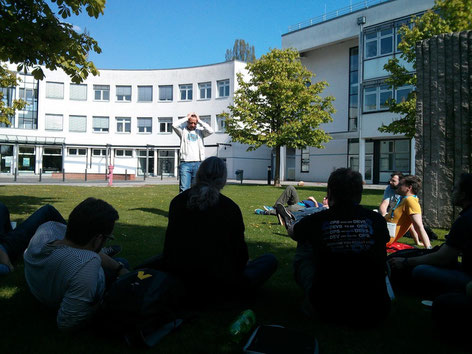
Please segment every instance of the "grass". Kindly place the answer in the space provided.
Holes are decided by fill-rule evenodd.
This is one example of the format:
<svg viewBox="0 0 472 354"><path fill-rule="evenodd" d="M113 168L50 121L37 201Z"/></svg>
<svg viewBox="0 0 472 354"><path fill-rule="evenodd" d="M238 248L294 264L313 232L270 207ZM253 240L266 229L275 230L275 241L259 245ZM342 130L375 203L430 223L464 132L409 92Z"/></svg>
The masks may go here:
<svg viewBox="0 0 472 354"><path fill-rule="evenodd" d="M406 294L399 294L387 321L372 330L353 330L348 328L320 323L305 318L298 309L304 295L294 282L292 274L292 262L296 243L287 237L284 227L278 225L275 217L254 215L253 210L274 202L283 189L268 186L246 185L229 185L222 191L241 207L246 227L246 240L252 257L268 252L275 254L279 261L279 268L273 277L261 290L257 300L252 307L260 324L277 324L301 330L318 338L322 353L392 353L411 352L434 353L461 353L460 349L443 339L433 326L430 313L421 306L420 299ZM113 188L32 185L28 186L0 186L0 200L8 206L12 215L12 221L21 221L39 207L47 203L54 205L66 218L77 203L89 196L101 198L109 202L118 210L120 217L114 233L123 250L120 255L128 259L132 265L148 257L161 252L167 223L168 205L177 192L177 186L156 186ZM119 338L104 338L98 334L87 332L66 335L56 330L55 313L41 306L29 292L24 277L24 267L20 261L13 274L0 279L1 353L75 353L98 352L102 353L133 352ZM164 353L225 353L240 352L243 346L231 344L228 335L228 326L243 308L219 308L200 313L195 319L184 324L180 330L168 336L157 346L149 351ZM369 208L377 208L383 191L365 190L362 204ZM302 198L311 195L321 201L326 192L322 187L305 187L298 189ZM440 237L440 241L444 239L445 230L435 230ZM347 296L356 289L346 289Z"/></svg>

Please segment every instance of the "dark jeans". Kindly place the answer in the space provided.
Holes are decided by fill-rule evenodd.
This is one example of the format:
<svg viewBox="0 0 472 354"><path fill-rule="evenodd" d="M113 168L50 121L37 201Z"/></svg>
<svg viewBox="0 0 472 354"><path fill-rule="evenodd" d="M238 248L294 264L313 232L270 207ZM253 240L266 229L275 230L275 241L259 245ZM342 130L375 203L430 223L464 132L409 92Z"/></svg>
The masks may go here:
<svg viewBox="0 0 472 354"><path fill-rule="evenodd" d="M13 231L10 222L10 214L8 209L4 204L0 202L0 243L5 249L11 261L13 261L21 257L28 245L30 240L40 225L49 221L54 221L66 224L66 222L59 212L52 206L48 204L42 207L36 211L23 222L17 226Z"/></svg>
<svg viewBox="0 0 472 354"><path fill-rule="evenodd" d="M304 206L298 204L299 200L299 198L298 194L296 190L293 186L287 186L286 188L279 197L275 203L274 206L278 204L287 205L286 209L293 213L294 212L301 210L305 208ZM277 215L275 210L271 210L270 209L269 214L273 215Z"/></svg>
<svg viewBox="0 0 472 354"><path fill-rule="evenodd" d="M275 256L271 254L265 254L248 262L245 269L243 274L244 278L247 283L248 288L255 290L261 286L273 275L277 268L278 262Z"/></svg>

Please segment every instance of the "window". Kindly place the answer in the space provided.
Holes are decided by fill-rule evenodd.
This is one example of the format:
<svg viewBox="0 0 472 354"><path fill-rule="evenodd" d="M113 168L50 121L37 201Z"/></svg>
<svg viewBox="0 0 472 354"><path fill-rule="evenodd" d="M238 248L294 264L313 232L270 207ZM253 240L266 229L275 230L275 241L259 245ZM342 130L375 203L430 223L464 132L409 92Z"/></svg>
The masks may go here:
<svg viewBox="0 0 472 354"><path fill-rule="evenodd" d="M93 117L93 131L96 132L108 132L109 130L109 118L107 117Z"/></svg>
<svg viewBox="0 0 472 354"><path fill-rule="evenodd" d="M64 97L64 85L63 83L53 82L46 82L46 98L63 99Z"/></svg>
<svg viewBox="0 0 472 354"><path fill-rule="evenodd" d="M393 53L394 43L394 31L393 27L390 27L377 30L369 33L365 33L364 37L365 43L365 59L391 54Z"/></svg>
<svg viewBox="0 0 472 354"><path fill-rule="evenodd" d="M206 123L210 126L211 126L211 115L202 115L204 116L200 116L200 120Z"/></svg>
<svg viewBox="0 0 472 354"><path fill-rule="evenodd" d="M132 150L116 149L115 150L115 156L118 157L132 157L133 155L133 154Z"/></svg>
<svg viewBox="0 0 472 354"><path fill-rule="evenodd" d="M173 86L171 85L162 85L164 86L159 86L159 100L162 101L173 101Z"/></svg>
<svg viewBox="0 0 472 354"><path fill-rule="evenodd" d="M116 132L121 133L130 133L131 131L131 118L127 117L116 117Z"/></svg>
<svg viewBox="0 0 472 354"><path fill-rule="evenodd" d="M28 111L25 113L19 113L18 116L18 128L23 129L37 129L37 111Z"/></svg>
<svg viewBox="0 0 472 354"><path fill-rule="evenodd" d="M395 89L395 99L397 103L400 103L405 101L408 99L408 95L413 91L413 86L403 86Z"/></svg>
<svg viewBox="0 0 472 354"><path fill-rule="evenodd" d="M62 131L63 129L63 115L57 114L46 114L45 117L45 130L49 130Z"/></svg>
<svg viewBox="0 0 472 354"><path fill-rule="evenodd" d="M186 101L194 99L193 98L193 88L192 84L185 84L183 85L179 85L180 93L180 100Z"/></svg>
<svg viewBox="0 0 472 354"><path fill-rule="evenodd" d="M131 102L131 86L116 86L116 100L118 101L127 102Z"/></svg>
<svg viewBox="0 0 472 354"><path fill-rule="evenodd" d="M200 100L201 99L211 99L211 82L207 82L203 83L199 83Z"/></svg>
<svg viewBox="0 0 472 354"><path fill-rule="evenodd" d="M230 79L225 79L227 80L223 80L217 81L218 93L219 97L228 97L230 93L229 80Z"/></svg>
<svg viewBox="0 0 472 354"><path fill-rule="evenodd" d="M57 172L62 170L62 149L60 148L44 148L42 161L43 171L48 172Z"/></svg>
<svg viewBox="0 0 472 354"><path fill-rule="evenodd" d="M93 85L94 95L94 100L97 101L109 101L110 97L110 86L108 85Z"/></svg>
<svg viewBox="0 0 472 354"><path fill-rule="evenodd" d="M86 122L87 124L86 116L70 115L69 118L69 131L72 132L86 132Z"/></svg>
<svg viewBox="0 0 472 354"><path fill-rule="evenodd" d="M309 148L304 148L306 149L301 149L301 172L305 173L309 172L310 162Z"/></svg>
<svg viewBox="0 0 472 354"><path fill-rule="evenodd" d="M87 85L85 84L70 84L70 100L79 100L83 101L87 100Z"/></svg>
<svg viewBox="0 0 472 354"><path fill-rule="evenodd" d="M348 131L357 131L358 105L358 57L358 47L350 48L350 53L349 76L349 85L348 122Z"/></svg>
<svg viewBox="0 0 472 354"><path fill-rule="evenodd" d="M86 154L86 149L84 148L68 148L68 155L71 156L85 156Z"/></svg>
<svg viewBox="0 0 472 354"><path fill-rule="evenodd" d="M364 99L363 112L371 112L384 110L388 110L389 108L386 102L392 98L392 89L386 84L379 84L381 85L369 86L364 87Z"/></svg>
<svg viewBox="0 0 472 354"><path fill-rule="evenodd" d="M226 117L218 115L216 118L217 118L217 132L224 132L226 127L226 123L225 118Z"/></svg>
<svg viewBox="0 0 472 354"><path fill-rule="evenodd" d="M409 171L410 165L410 140L406 139L402 139L398 140L386 140L380 142L380 171Z"/></svg>
<svg viewBox="0 0 472 354"><path fill-rule="evenodd" d="M35 156L35 148L33 147L21 147L20 145L18 155L18 170L23 171L27 171L34 172L36 163Z"/></svg>
<svg viewBox="0 0 472 354"><path fill-rule="evenodd" d="M92 151L92 155L95 156L106 156L106 149L93 149Z"/></svg>
<svg viewBox="0 0 472 354"><path fill-rule="evenodd" d="M143 133L151 133L152 131L152 118L137 118L137 120L138 132Z"/></svg>
<svg viewBox="0 0 472 354"><path fill-rule="evenodd" d="M172 131L172 117L160 117L158 118L159 128L159 133L171 133Z"/></svg>
<svg viewBox="0 0 472 354"><path fill-rule="evenodd" d="M152 86L138 86L138 102L152 102Z"/></svg>
<svg viewBox="0 0 472 354"><path fill-rule="evenodd" d="M36 110L37 98L37 89L31 88L19 88L19 98L24 100L26 102L27 106L33 108L30 110Z"/></svg>

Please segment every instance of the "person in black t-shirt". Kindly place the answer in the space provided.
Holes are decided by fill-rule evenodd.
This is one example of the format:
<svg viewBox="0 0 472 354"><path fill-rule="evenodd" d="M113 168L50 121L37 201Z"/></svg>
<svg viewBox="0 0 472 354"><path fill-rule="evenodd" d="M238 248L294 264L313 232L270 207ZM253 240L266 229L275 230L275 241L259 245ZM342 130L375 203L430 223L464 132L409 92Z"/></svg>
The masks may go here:
<svg viewBox="0 0 472 354"><path fill-rule="evenodd" d="M328 202L330 208L304 218L294 224L292 237L298 242L297 251L294 262L296 282L303 288L316 313L326 320L353 325L372 325L387 316L390 306L390 299L388 295L385 281L386 273L386 243L389 239L388 229L385 221L381 215L360 206L363 188L362 178L360 173L341 167L332 173L328 181Z"/></svg>

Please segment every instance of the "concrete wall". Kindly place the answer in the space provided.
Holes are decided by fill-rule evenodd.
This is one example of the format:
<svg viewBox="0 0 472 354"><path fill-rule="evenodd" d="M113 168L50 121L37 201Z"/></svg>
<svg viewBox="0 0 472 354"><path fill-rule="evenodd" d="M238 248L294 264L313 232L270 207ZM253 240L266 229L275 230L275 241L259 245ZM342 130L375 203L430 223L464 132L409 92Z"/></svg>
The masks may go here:
<svg viewBox="0 0 472 354"><path fill-rule="evenodd" d="M418 81L417 88L418 92L417 105L418 117L416 125L416 174L423 179L423 187L420 198L424 216L429 224L438 227L450 228L451 223L457 216L458 210L453 208L451 198L451 191L454 184L462 172L472 172L472 112L471 108L472 70L472 30L460 33L439 35L424 41L417 46L417 67Z"/></svg>

